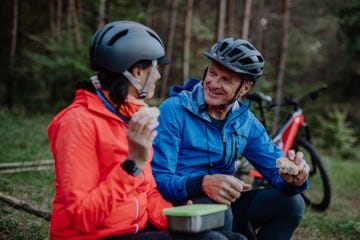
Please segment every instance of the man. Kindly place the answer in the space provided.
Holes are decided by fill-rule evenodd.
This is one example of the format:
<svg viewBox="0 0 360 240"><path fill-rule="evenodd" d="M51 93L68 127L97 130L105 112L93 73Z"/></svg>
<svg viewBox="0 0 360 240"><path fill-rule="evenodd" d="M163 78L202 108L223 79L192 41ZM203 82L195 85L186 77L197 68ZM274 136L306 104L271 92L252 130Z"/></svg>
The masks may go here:
<svg viewBox="0 0 360 240"><path fill-rule="evenodd" d="M288 154L288 158L304 168L295 176L284 173L276 167L276 159L285 156L283 152L274 144L262 125L249 110L250 102L241 103L240 98L250 91L258 78L262 75L264 63L263 55L247 40L226 38L215 44L210 51L203 54L211 61L205 72L203 82L192 78L182 87L171 88L170 97L161 104L160 108L161 114L159 120L158 135L154 142L154 155L152 163L153 171L160 193L168 200L175 204L182 204L188 200L198 203L214 202L227 204L231 206L233 218L228 212L225 227L244 234L250 239L290 239L294 231L300 222L304 211L304 202L299 193L307 189L309 184L308 180L309 168L305 161L301 152L295 153L292 149ZM265 178L273 188L262 190L243 191L250 188L249 185L233 176L236 160L241 155L246 157Z"/></svg>

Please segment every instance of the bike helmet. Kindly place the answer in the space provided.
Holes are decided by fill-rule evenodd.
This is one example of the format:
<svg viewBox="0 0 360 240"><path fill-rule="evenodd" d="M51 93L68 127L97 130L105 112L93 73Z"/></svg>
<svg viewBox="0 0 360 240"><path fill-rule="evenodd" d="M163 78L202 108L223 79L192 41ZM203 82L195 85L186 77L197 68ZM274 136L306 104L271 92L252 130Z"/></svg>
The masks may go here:
<svg viewBox="0 0 360 240"><path fill-rule="evenodd" d="M164 45L158 34L148 27L139 23L130 21L116 21L105 25L97 31L91 39L90 48L90 64L92 69L96 71L105 70L116 73L123 74L138 91L140 97L143 98L147 96L147 89L152 81L152 77L155 71L157 64L167 64L171 61L165 57L165 52ZM132 66L139 61L143 61L144 60L152 61L152 69L145 86L141 86L128 70Z"/></svg>
<svg viewBox="0 0 360 240"><path fill-rule="evenodd" d="M262 75L264 64L264 59L260 52L249 42L242 39L226 38L222 40L213 45L213 46L209 52L202 53L210 59L215 61L221 64L227 68L239 74L246 79L251 81L255 83L258 78Z"/></svg>
<svg viewBox="0 0 360 240"><path fill-rule="evenodd" d="M130 68L132 65L141 60L158 60L158 63L163 64L167 63L168 59L164 58L165 54L164 44L158 34L148 27L136 22L128 21L116 21L105 25L97 31L91 39L90 48L90 64L92 69L96 71L103 69L116 73L122 73Z"/></svg>

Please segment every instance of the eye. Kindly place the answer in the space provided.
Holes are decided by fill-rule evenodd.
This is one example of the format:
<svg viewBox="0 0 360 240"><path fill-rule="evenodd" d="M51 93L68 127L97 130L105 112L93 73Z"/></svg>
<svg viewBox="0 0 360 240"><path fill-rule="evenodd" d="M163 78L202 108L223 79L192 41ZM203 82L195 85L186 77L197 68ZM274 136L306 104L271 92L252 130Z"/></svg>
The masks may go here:
<svg viewBox="0 0 360 240"><path fill-rule="evenodd" d="M233 84L233 81L229 78L222 78L223 82L224 82L228 84Z"/></svg>
<svg viewBox="0 0 360 240"><path fill-rule="evenodd" d="M212 76L216 76L217 75L215 71L211 69L209 69L208 72L209 75Z"/></svg>

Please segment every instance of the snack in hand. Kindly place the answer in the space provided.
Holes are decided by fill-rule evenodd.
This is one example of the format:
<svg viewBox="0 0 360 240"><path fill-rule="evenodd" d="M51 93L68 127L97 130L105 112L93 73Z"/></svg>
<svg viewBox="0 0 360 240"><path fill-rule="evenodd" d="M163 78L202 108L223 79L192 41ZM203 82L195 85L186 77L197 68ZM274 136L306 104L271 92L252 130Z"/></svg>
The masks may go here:
<svg viewBox="0 0 360 240"><path fill-rule="evenodd" d="M295 164L295 162L286 157L281 157L276 160L276 166L284 172L291 175L297 175L301 169L302 170L304 167L304 161L302 161L300 165Z"/></svg>
<svg viewBox="0 0 360 240"><path fill-rule="evenodd" d="M134 114L135 115L145 112L146 112L146 113L148 117L148 123L150 123L157 120L160 114L160 112L158 108L156 107L141 107L139 111Z"/></svg>

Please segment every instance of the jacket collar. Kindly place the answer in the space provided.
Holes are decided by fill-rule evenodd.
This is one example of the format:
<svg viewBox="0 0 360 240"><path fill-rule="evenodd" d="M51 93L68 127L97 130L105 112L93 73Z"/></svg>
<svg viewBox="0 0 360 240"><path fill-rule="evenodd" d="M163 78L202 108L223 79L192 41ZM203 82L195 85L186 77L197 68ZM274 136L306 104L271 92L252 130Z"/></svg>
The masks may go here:
<svg viewBox="0 0 360 240"><path fill-rule="evenodd" d="M125 122L121 118L106 108L105 104L104 103L99 96L98 96L94 93L81 89L80 89L75 92L75 98L74 103L77 104L85 105L89 110L97 113L114 119L120 121ZM138 102L130 100L131 101L127 101L124 105L124 110L128 111L127 112L126 118L131 118L135 112L136 112L142 107L147 106L147 104L143 102Z"/></svg>

